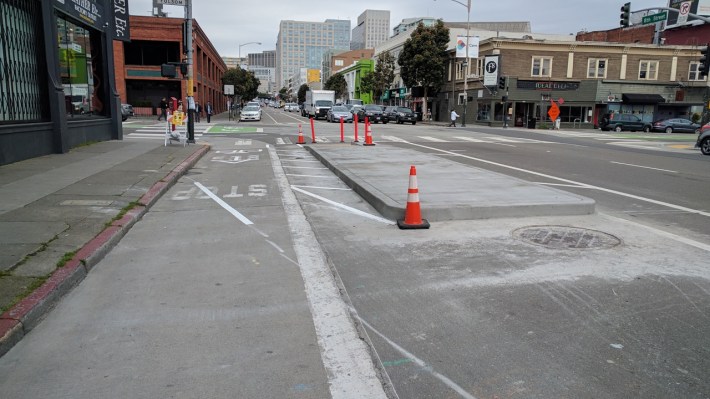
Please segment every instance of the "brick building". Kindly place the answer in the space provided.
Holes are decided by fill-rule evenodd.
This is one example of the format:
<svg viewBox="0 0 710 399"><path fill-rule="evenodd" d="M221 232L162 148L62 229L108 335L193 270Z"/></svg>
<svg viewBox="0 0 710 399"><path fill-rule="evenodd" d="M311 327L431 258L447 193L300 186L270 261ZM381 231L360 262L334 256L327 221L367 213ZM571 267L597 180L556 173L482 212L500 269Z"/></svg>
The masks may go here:
<svg viewBox="0 0 710 399"><path fill-rule="evenodd" d="M162 97L175 97L184 101L187 91L187 79L173 79L161 77L160 64L172 62L180 62L185 59L185 51L183 47L182 30L184 19L146 16L130 16L131 32L131 43L114 42L115 75L116 87L122 102L133 104L136 113L154 115ZM221 80L222 76L228 68L197 22L193 19L193 49L194 95L195 101L203 105L210 100L217 113L226 109Z"/></svg>
<svg viewBox="0 0 710 399"><path fill-rule="evenodd" d="M634 113L645 121L676 117L692 118L694 113L701 114L704 95L708 84L707 79L699 76L698 69L700 52L697 46L659 46L650 44L594 42L566 42L550 40L491 38L480 41L479 58L470 64L467 121L489 124L502 124L504 113L508 115L511 124L523 126L533 119L545 122L551 99L560 103L562 125L593 128L605 112ZM433 113L444 115L447 110L453 108L463 115L463 72L459 73L462 59L453 58L455 50L451 49L452 59L447 83L441 90ZM483 86L485 56L497 56L499 60L494 83ZM505 77L506 89L497 89L498 77ZM507 103L503 102L503 95L507 95Z"/></svg>

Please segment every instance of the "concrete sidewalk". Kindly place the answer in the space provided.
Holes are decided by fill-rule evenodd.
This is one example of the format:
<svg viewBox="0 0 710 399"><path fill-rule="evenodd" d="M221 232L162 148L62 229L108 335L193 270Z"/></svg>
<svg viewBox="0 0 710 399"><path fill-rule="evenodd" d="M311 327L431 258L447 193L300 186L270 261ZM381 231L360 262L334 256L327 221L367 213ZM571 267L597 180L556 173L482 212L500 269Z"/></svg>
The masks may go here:
<svg viewBox="0 0 710 399"><path fill-rule="evenodd" d="M164 147L161 141L108 141L73 149L69 153L44 156L0 167L0 301L0 356L6 352L41 320L42 316L65 293L84 278L86 274L167 189L210 149L205 145L191 145L184 147L175 144Z"/></svg>

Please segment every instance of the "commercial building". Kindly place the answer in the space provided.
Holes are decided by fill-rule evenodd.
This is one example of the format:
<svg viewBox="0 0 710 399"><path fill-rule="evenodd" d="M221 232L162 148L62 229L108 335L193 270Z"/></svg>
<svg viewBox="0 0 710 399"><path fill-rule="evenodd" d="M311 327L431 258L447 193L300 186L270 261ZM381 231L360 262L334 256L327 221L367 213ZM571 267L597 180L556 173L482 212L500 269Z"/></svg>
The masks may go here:
<svg viewBox="0 0 710 399"><path fill-rule="evenodd" d="M284 20L280 22L276 48L276 82L279 87L288 86L288 81L291 76L298 72L300 68L320 69L324 52L330 49L337 49L348 50L350 43L350 28L351 22L347 20L339 20L329 19L324 22L315 22Z"/></svg>
<svg viewBox="0 0 710 399"><path fill-rule="evenodd" d="M0 0L0 81L2 85L0 92L0 164L6 164L53 153L66 153L71 149L89 142L122 139L120 99L115 93L113 54L110 49L114 40L128 40L129 25L127 8L114 7L112 0L86 0L79 2L68 2L36 0Z"/></svg>
<svg viewBox="0 0 710 399"><path fill-rule="evenodd" d="M352 29L352 38L350 48L353 50L372 48L389 38L390 22L390 11L382 10L366 10L358 16L356 27Z"/></svg>
<svg viewBox="0 0 710 399"><path fill-rule="evenodd" d="M361 81L364 76L374 71L374 61L370 59L363 59L355 62L339 71L343 75L347 85L347 92L348 90L347 98L340 100L355 99L361 99L365 104L369 104L373 102L370 92L363 92L361 89Z"/></svg>
<svg viewBox="0 0 710 399"><path fill-rule="evenodd" d="M332 75L345 67L350 65L359 60L372 58L374 53L374 49L361 49L357 50L343 51L334 50L327 52L324 56L322 67L322 77L323 81L327 81Z"/></svg>
<svg viewBox="0 0 710 399"><path fill-rule="evenodd" d="M508 123L518 126L528 126L533 119L538 123L550 123L548 112L553 100L559 107L562 126L594 128L605 113L632 113L648 123L659 119L680 117L690 119L698 119L703 110L703 99L709 82L698 73L700 52L697 46L660 46L649 44L593 42L574 42L525 38L517 39L494 37L480 41L478 62L474 63L468 83L468 98L467 121L499 126L504 123L504 115L508 115ZM440 91L436 101L432 105L439 118L452 108L463 115L463 74L455 74L462 60L454 58L455 51L452 46L448 84ZM491 60L499 65L494 76L488 76L483 65ZM504 86L499 88L500 78L503 78Z"/></svg>
<svg viewBox="0 0 710 399"><path fill-rule="evenodd" d="M259 53L252 53L248 54L248 64L251 65L264 67L271 68L275 68L276 50L270 50Z"/></svg>
<svg viewBox="0 0 710 399"><path fill-rule="evenodd" d="M113 50L116 74L115 78L116 88L123 102L132 104L136 113L140 115L155 115L161 99L172 97L180 99L186 96L188 85L187 79L174 79L161 77L161 64L173 62L180 63L186 52L183 46L182 33L182 25L185 19L147 16L130 16L131 30L131 43L114 42ZM193 49L194 97L196 101L203 105L209 100L217 113L226 110L221 79L227 67L198 23L193 19Z"/></svg>

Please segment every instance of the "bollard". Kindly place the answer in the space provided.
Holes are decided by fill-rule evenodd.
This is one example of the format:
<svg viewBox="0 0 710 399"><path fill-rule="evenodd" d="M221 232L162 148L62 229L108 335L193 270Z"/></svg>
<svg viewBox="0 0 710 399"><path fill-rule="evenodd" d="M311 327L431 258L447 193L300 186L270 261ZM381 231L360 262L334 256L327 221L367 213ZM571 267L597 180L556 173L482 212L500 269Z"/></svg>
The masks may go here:
<svg viewBox="0 0 710 399"><path fill-rule="evenodd" d="M358 137L358 115L356 112L353 117L354 117L354 142L359 142Z"/></svg>
<svg viewBox="0 0 710 399"><path fill-rule="evenodd" d="M310 122L312 133L312 142L313 144L316 143L315 129L314 126L314 119L312 118L310 118Z"/></svg>
<svg viewBox="0 0 710 399"><path fill-rule="evenodd" d="M343 143L344 141L344 119L341 115L340 120L340 129L341 137L340 142Z"/></svg>

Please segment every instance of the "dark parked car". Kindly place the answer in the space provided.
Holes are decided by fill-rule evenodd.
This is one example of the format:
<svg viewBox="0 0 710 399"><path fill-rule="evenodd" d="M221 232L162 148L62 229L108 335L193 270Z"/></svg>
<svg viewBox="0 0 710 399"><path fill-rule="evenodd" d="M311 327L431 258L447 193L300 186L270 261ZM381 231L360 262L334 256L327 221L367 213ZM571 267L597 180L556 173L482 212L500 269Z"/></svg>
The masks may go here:
<svg viewBox="0 0 710 399"><path fill-rule="evenodd" d="M708 129L704 129L699 135L695 147L700 149L703 155L710 155L710 130L710 126L704 124L703 129L707 126L709 127Z"/></svg>
<svg viewBox="0 0 710 399"><path fill-rule="evenodd" d="M371 123L377 123L381 122L385 124L389 123L389 118L384 114L384 110L382 106L378 105L370 104L365 105L357 111L359 121L364 121L366 117L368 118Z"/></svg>
<svg viewBox="0 0 710 399"><path fill-rule="evenodd" d="M648 122L642 121L638 116L631 114L605 114L600 124L600 129L603 131L613 130L617 132L625 131L642 131L647 132L651 131L652 125Z"/></svg>
<svg viewBox="0 0 710 399"><path fill-rule="evenodd" d="M417 120L417 115L410 109L406 107L396 106L390 106L385 108L385 113L388 117L390 121L394 121L398 124L401 124L405 122L415 125Z"/></svg>
<svg viewBox="0 0 710 399"><path fill-rule="evenodd" d="M691 120L680 118L673 118L654 122L652 128L653 131L656 131L670 133L676 132L699 133L700 131L701 125L693 122Z"/></svg>

